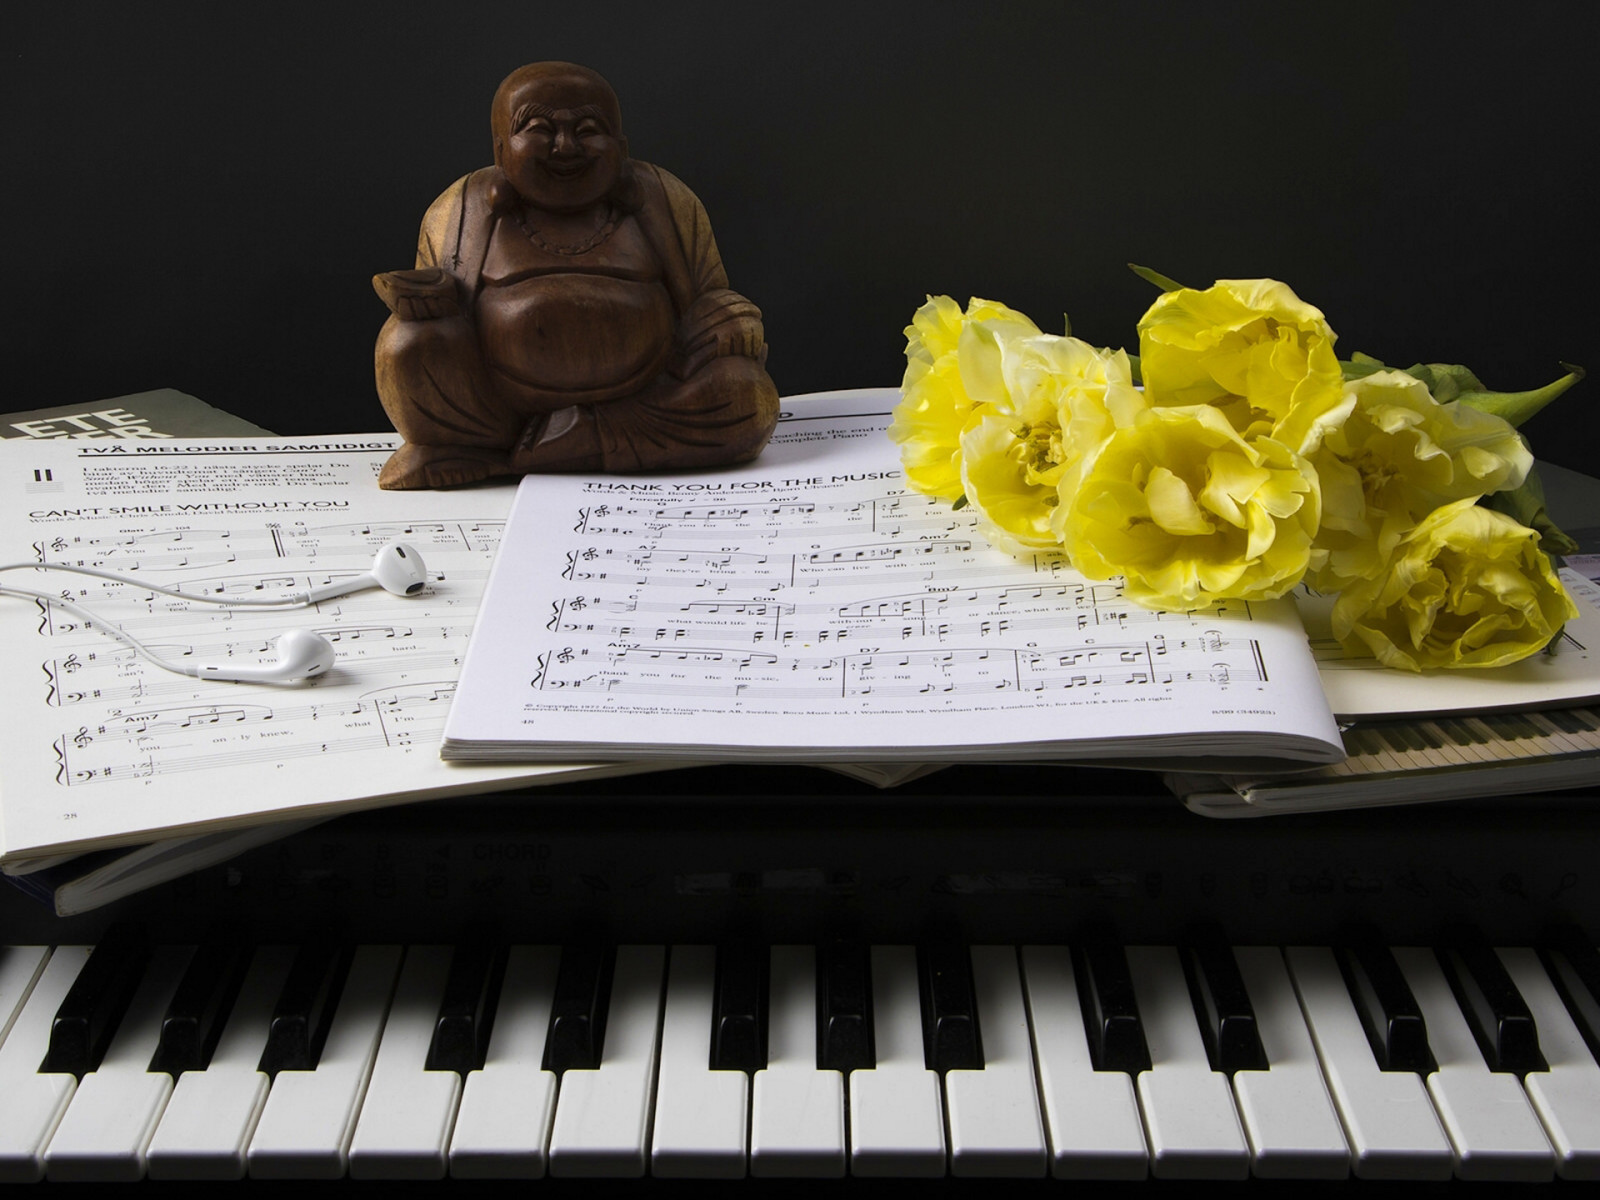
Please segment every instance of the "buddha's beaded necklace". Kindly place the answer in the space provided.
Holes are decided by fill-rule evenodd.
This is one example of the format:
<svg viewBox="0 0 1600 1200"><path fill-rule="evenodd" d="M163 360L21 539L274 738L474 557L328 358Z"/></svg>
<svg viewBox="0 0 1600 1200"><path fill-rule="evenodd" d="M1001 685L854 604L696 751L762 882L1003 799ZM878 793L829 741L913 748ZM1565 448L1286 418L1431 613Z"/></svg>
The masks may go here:
<svg viewBox="0 0 1600 1200"><path fill-rule="evenodd" d="M548 242L528 220L526 209L519 211L517 218L519 226L532 244L548 252L560 256L576 256L585 253L606 241L612 236L620 224L621 216L613 206L608 206L607 217L596 231L583 242L573 245L560 245Z"/></svg>

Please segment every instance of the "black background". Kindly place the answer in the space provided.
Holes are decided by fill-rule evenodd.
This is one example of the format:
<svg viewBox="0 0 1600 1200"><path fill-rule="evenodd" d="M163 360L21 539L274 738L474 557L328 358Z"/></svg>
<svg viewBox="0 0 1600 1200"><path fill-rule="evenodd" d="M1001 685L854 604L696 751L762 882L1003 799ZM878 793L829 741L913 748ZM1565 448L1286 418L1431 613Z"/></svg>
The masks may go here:
<svg viewBox="0 0 1600 1200"><path fill-rule="evenodd" d="M369 286L372 273L410 265L421 211L455 177L489 161L488 106L497 81L522 62L561 57L599 68L618 89L633 153L679 174L707 203L733 284L765 309L773 375L784 394L898 382L905 323L928 291L992 297L1101 344L1126 344L1153 291L1123 266L1140 261L1188 283L1271 274L1325 311L1341 342L1403 366L1415 360L1468 362L1494 388L1530 387L1559 375L1558 359L1596 366L1595 64L1600 4L914 3L421 3L95 4L7 4L0 65L1 219L14 253L0 297L8 410L93 400L173 386L284 434L386 428L372 385L371 344L386 312ZM1528 427L1542 458L1585 469L1600 449L1593 380Z"/></svg>

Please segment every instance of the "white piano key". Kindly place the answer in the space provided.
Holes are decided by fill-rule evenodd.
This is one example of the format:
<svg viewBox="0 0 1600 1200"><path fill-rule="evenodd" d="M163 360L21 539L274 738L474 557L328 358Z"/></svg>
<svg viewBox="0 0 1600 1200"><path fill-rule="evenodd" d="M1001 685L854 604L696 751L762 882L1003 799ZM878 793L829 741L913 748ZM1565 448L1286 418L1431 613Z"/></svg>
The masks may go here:
<svg viewBox="0 0 1600 1200"><path fill-rule="evenodd" d="M652 1175L667 1178L739 1178L745 1175L750 1080L744 1071L710 1070L717 951L711 946L673 946L671 954L662 1030L651 1156Z"/></svg>
<svg viewBox="0 0 1600 1200"><path fill-rule="evenodd" d="M178 1080L147 1151L148 1176L155 1180L242 1179L246 1168L246 1150L267 1097L270 1079L256 1068L267 1043L272 1011L293 962L294 948L289 946L264 946L256 951L207 1069L185 1072Z"/></svg>
<svg viewBox="0 0 1600 1200"><path fill-rule="evenodd" d="M541 1178L546 1173L546 1154L557 1091L557 1076L542 1066L560 959L559 946L521 946L510 948L484 1067L467 1074L450 1148L450 1174L459 1178Z"/></svg>
<svg viewBox="0 0 1600 1200"><path fill-rule="evenodd" d="M846 1150L843 1080L841 1072L817 1069L817 995L814 948L807 946L776 946L772 948L769 985L768 1066L754 1075L750 1143L750 1173L758 1177L840 1177L846 1172Z"/></svg>
<svg viewBox="0 0 1600 1200"><path fill-rule="evenodd" d="M1140 1073L1136 1082L1151 1152L1152 1173L1158 1178L1243 1179L1249 1175L1250 1154L1227 1076L1211 1069L1177 950L1173 947L1135 946L1126 951L1152 1064L1151 1069Z"/></svg>
<svg viewBox="0 0 1600 1200"><path fill-rule="evenodd" d="M1428 1031L1428 1041L1438 1068L1426 1078L1427 1087L1456 1154L1456 1175L1465 1180L1542 1181L1554 1175L1554 1153L1516 1075L1490 1071L1431 948L1399 947L1392 950L1423 1015Z"/></svg>
<svg viewBox="0 0 1600 1200"><path fill-rule="evenodd" d="M38 1069L47 1051L53 1018L89 956L90 946L63 946L53 950L0 1046L0 1182L36 1182L44 1177L44 1151L77 1087L77 1080L70 1073L41 1074Z"/></svg>
<svg viewBox="0 0 1600 1200"><path fill-rule="evenodd" d="M1284 953L1327 1083L1350 1144L1354 1174L1368 1179L1441 1180L1451 1178L1454 1155L1420 1077L1410 1072L1384 1072L1379 1067L1332 952L1324 947L1290 947Z"/></svg>
<svg viewBox="0 0 1600 1200"><path fill-rule="evenodd" d="M1275 947L1239 947L1233 951L1256 1017L1258 1031L1270 1069L1263 1071L1237 1071L1232 1079L1252 1157L1252 1172L1260 1178L1344 1178L1350 1170L1349 1149L1319 1067L1316 1052L1280 950Z"/></svg>
<svg viewBox="0 0 1600 1200"><path fill-rule="evenodd" d="M424 1070L453 955L450 946L424 945L407 948L349 1150L349 1171L351 1179L442 1179L446 1171L448 1147L461 1091L461 1077L452 1070Z"/></svg>
<svg viewBox="0 0 1600 1200"><path fill-rule="evenodd" d="M247 1152L248 1172L254 1178L334 1179L344 1176L351 1137L366 1089L401 958L401 946L375 945L357 948L318 1065L310 1071L278 1071Z"/></svg>
<svg viewBox="0 0 1600 1200"><path fill-rule="evenodd" d="M1503 757L1492 746L1474 741L1464 741L1456 740L1458 735L1441 725L1433 722L1427 722L1430 732L1436 731L1438 736L1448 741L1452 748L1469 764L1497 764L1503 761Z"/></svg>
<svg viewBox="0 0 1600 1200"><path fill-rule="evenodd" d="M640 1177L645 1173L658 1049L659 1018L664 978L665 948L660 946L621 946L617 950L601 1063L597 1070L567 1070L561 1079L549 1146L548 1169L553 1176L594 1177Z"/></svg>
<svg viewBox="0 0 1600 1200"><path fill-rule="evenodd" d="M1132 1078L1122 1071L1095 1071L1089 1047L1069 948L1061 946L1027 946L1022 951L1023 976L1037 1061L1044 1120L1050 1146L1052 1175L1057 1178L1094 1179L1143 1179L1148 1173L1149 1157Z"/></svg>
<svg viewBox="0 0 1600 1200"><path fill-rule="evenodd" d="M850 1170L853 1175L868 1177L940 1177L947 1171L943 1107L939 1076L925 1066L915 948L910 946L875 946L871 948L872 1001L876 1067L849 1073Z"/></svg>
<svg viewBox="0 0 1600 1200"><path fill-rule="evenodd" d="M970 951L980 1038L985 1062L984 1070L950 1070L945 1077L952 1173L957 1176L1035 1177L1045 1175L1048 1155L1035 1080L1030 1033L1015 949L1009 946L973 946Z"/></svg>
<svg viewBox="0 0 1600 1200"><path fill-rule="evenodd" d="M1552 754L1560 752L1575 754L1580 754L1600 748L1600 736L1591 730L1574 733L1563 730L1543 712L1529 711L1520 715L1541 730L1549 742Z"/></svg>
<svg viewBox="0 0 1600 1200"><path fill-rule="evenodd" d="M1535 758L1583 751L1594 747L1585 745L1552 728L1546 720L1532 721L1524 713L1509 717L1496 714L1487 714L1480 718L1466 718L1474 727L1485 730L1494 738L1496 751L1501 759L1522 758ZM1529 733L1526 728L1533 725L1535 732ZM1523 726L1513 732L1511 726Z"/></svg>
<svg viewBox="0 0 1600 1200"><path fill-rule="evenodd" d="M1459 745L1449 737L1445 730L1434 722L1426 721L1418 721L1415 725L1416 730L1435 745L1429 748L1435 762L1441 765L1459 766L1470 765L1483 760L1468 751L1467 747Z"/></svg>
<svg viewBox="0 0 1600 1200"><path fill-rule="evenodd" d="M45 1175L50 1181L136 1181L144 1176L147 1147L173 1088L172 1076L147 1069L159 1045L162 1019L193 952L193 946L169 946L156 949L98 1068L83 1077L45 1152Z"/></svg>
<svg viewBox="0 0 1600 1200"><path fill-rule="evenodd" d="M1547 1070L1527 1074L1522 1082L1556 1152L1556 1170L1564 1179L1600 1180L1600 1070L1534 950L1526 948L1503 948L1496 951L1533 1016Z"/></svg>
<svg viewBox="0 0 1600 1200"><path fill-rule="evenodd" d="M44 946L0 946L0 1044L4 1041L49 958L49 948Z"/></svg>

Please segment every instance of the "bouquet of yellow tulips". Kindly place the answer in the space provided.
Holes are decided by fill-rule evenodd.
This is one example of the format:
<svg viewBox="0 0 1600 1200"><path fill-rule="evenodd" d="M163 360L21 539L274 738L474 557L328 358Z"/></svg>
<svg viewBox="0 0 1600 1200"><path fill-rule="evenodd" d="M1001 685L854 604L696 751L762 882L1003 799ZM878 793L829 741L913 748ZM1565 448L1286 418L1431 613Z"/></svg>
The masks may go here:
<svg viewBox="0 0 1600 1200"><path fill-rule="evenodd" d="M1275 280L1226 280L1194 290L1136 266L1164 291L1138 323L1139 357L1041 331L1024 315L992 301L931 297L907 327L907 367L892 426L910 487L972 509L986 538L1012 555L1061 554L1088 579L1122 578L1128 598L1149 607L1194 611L1222 601L1280 598L1302 584L1334 595L1333 630L1346 649L1403 669L1497 666L1543 649L1576 612L1546 556L1574 548L1545 515L1530 450L1515 428L1583 376L1578 368L1536 392L1489 393L1466 368L1426 363L1397 371L1361 354L1341 363L1325 315Z"/></svg>

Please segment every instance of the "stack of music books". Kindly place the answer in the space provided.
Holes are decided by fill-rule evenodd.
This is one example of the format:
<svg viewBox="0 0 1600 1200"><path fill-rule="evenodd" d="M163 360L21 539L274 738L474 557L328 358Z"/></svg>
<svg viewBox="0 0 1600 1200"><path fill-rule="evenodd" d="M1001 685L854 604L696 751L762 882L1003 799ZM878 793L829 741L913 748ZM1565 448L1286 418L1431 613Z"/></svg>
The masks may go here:
<svg viewBox="0 0 1600 1200"><path fill-rule="evenodd" d="M1442 672L1419 676L1374 668L1373 663L1341 658L1326 630L1326 606L1309 600L1301 605L1329 700L1338 716L1347 757L1341 762L1303 772L1172 772L1165 783L1192 811L1215 817L1239 817L1516 795L1600 785L1600 708L1592 704L1600 690L1600 587L1571 568L1562 570L1563 583L1578 602L1581 616L1566 627L1551 653L1491 671Z"/></svg>

